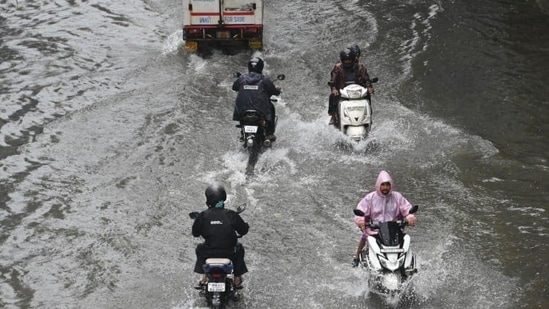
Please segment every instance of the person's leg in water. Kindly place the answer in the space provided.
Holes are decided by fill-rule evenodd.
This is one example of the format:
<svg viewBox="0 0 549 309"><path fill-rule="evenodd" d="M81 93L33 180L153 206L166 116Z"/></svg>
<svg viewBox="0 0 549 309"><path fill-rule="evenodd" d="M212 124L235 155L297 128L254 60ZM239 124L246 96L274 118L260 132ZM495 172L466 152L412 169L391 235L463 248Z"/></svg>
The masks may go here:
<svg viewBox="0 0 549 309"><path fill-rule="evenodd" d="M331 116L330 120L329 125L334 125L336 124L337 104L339 97L334 95L335 94L330 94L329 98L328 113Z"/></svg>
<svg viewBox="0 0 549 309"><path fill-rule="evenodd" d="M274 135L276 127L276 123L275 121L276 117L274 104L271 103L271 115L270 119L267 119L266 138L267 139L268 139L272 142L276 141L276 136Z"/></svg>
<svg viewBox="0 0 549 309"><path fill-rule="evenodd" d="M359 257L366 244L366 238L367 236L363 234L360 239L357 248L357 250L354 257L353 258L352 265L353 267L357 267L359 263Z"/></svg>
<svg viewBox="0 0 549 309"><path fill-rule="evenodd" d="M202 267L205 263L206 258L205 255L205 249L203 243L202 243L197 246L195 250L196 256L196 261L194 269L195 274L196 273L201 274L201 278L195 287L197 289L201 289L205 284L207 280L206 275Z"/></svg>
<svg viewBox="0 0 549 309"><path fill-rule="evenodd" d="M232 259L234 267L234 284L236 288L241 288L242 286L241 287L243 280L242 275L249 271L248 270L246 264L244 260L245 252L244 248L240 243L238 246L237 244L236 252Z"/></svg>

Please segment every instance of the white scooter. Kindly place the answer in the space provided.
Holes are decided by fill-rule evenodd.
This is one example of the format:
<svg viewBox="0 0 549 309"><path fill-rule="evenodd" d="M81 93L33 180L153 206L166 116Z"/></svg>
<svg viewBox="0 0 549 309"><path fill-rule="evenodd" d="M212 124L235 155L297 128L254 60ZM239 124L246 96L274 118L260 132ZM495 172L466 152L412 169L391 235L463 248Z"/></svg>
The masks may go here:
<svg viewBox="0 0 549 309"><path fill-rule="evenodd" d="M372 123L372 109L370 100L370 96L367 89L357 84L351 83L353 84L347 84L344 88L339 90L340 96L338 107L338 112L336 116L336 121L334 125L337 128L344 134L356 141L360 141L366 138L371 129ZM378 78L374 78L370 81L373 83L378 82ZM327 83L332 86L333 82Z"/></svg>
<svg viewBox="0 0 549 309"><path fill-rule="evenodd" d="M393 296L401 292L405 283L417 272L415 254L410 247L411 239L408 234L404 234L402 230L407 224L407 220L398 220L400 221L378 222L373 221L366 224L370 229L377 229L379 234L367 237L367 246L361 253L359 257L360 261L360 265L368 270L370 275L369 280L369 285L377 292L381 294ZM362 211L355 209L354 214L358 216L365 216ZM410 210L410 214L415 213L418 208L417 204Z"/></svg>

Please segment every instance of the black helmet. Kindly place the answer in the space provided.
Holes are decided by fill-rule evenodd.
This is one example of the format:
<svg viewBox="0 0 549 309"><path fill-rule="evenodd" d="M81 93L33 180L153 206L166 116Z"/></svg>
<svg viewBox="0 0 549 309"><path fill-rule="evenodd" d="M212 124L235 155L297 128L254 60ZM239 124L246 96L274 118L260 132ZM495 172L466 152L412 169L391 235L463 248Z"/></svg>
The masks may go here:
<svg viewBox="0 0 549 309"><path fill-rule="evenodd" d="M354 52L351 49L347 48L340 52L340 59L343 66L343 67L348 68L352 68L354 65L356 60L356 56Z"/></svg>
<svg viewBox="0 0 549 309"><path fill-rule="evenodd" d="M205 193L206 199L206 203L208 207L212 207L216 205L219 201L225 201L226 199L226 193L225 189L222 184L214 183L210 185L206 189Z"/></svg>
<svg viewBox="0 0 549 309"><path fill-rule="evenodd" d="M248 71L251 72L255 72L261 74L264 67L264 63L262 59L258 57L253 57L248 63Z"/></svg>

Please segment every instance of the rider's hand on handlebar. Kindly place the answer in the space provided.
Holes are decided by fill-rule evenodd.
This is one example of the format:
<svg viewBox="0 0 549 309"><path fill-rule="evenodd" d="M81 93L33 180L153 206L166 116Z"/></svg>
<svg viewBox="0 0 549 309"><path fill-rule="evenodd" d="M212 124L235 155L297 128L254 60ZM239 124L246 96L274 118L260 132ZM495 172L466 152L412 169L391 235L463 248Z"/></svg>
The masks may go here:
<svg viewBox="0 0 549 309"><path fill-rule="evenodd" d="M331 93L335 96L338 96L339 94L339 92L337 88L332 88L332 89Z"/></svg>
<svg viewBox="0 0 549 309"><path fill-rule="evenodd" d="M407 217L406 215L406 220L409 226L415 226L416 224L416 219L415 215L411 214L410 213Z"/></svg>
<svg viewBox="0 0 549 309"><path fill-rule="evenodd" d="M369 87L371 88L368 88L368 93L373 94L375 91L373 87Z"/></svg>

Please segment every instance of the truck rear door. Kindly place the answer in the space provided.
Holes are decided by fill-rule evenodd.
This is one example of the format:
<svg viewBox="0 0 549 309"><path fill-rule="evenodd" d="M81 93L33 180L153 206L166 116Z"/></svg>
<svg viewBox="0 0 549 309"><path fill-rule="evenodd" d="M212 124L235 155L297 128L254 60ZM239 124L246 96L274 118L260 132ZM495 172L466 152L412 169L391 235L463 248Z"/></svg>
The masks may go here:
<svg viewBox="0 0 549 309"><path fill-rule="evenodd" d="M190 0L190 5L192 6L192 10L190 13L191 20L190 25L218 25L221 17L221 4L224 0Z"/></svg>
<svg viewBox="0 0 549 309"><path fill-rule="evenodd" d="M222 15L225 24L230 25L246 24L251 25L258 24L262 24L262 1L246 0L223 0Z"/></svg>

